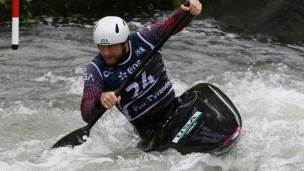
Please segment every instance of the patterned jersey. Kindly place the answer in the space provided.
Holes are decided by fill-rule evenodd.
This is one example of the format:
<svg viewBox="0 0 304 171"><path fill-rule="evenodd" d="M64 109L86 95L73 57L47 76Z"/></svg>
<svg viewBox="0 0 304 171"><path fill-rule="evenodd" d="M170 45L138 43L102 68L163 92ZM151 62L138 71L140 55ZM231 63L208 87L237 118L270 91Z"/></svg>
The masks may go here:
<svg viewBox="0 0 304 171"><path fill-rule="evenodd" d="M81 113L84 121L89 122L98 111L97 107L94 104L94 100L100 98L102 92L109 91L114 91L118 89L129 75L133 72L166 33L177 21L182 16L183 10L179 10L166 20L154 24L145 28L141 31L130 35L129 48L130 52L126 60L114 66L110 66L106 65L100 52L87 67L84 79L84 86L81 107ZM125 90L120 94L121 98L120 104L118 108L125 116L129 121L133 121L147 113L151 109L167 98L171 97L174 92L172 88L172 84L167 77L163 61L161 57L161 51L158 51L137 75ZM176 30L174 34L180 31L192 21L194 17L191 16Z"/></svg>

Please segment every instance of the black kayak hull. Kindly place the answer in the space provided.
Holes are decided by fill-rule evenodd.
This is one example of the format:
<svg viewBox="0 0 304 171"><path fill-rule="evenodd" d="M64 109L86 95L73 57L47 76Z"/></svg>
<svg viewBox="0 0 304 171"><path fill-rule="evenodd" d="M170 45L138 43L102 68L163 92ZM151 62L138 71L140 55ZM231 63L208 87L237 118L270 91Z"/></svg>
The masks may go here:
<svg viewBox="0 0 304 171"><path fill-rule="evenodd" d="M178 97L178 102L180 105L175 111L173 115L167 121L163 126L163 129L158 133L156 133L156 139L163 139L161 143L154 148L144 151L150 151L154 150L159 151L163 151L171 148L175 149L181 153L186 154L194 152L210 153L216 155L221 155L228 152L239 140L242 127L242 119L237 109L229 98L219 89L213 85L205 83L201 83L196 85Z"/></svg>

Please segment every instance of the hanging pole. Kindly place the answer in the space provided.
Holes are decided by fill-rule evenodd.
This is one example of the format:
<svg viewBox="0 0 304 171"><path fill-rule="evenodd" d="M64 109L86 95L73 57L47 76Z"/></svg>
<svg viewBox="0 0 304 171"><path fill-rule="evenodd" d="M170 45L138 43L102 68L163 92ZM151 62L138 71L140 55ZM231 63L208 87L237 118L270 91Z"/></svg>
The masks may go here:
<svg viewBox="0 0 304 171"><path fill-rule="evenodd" d="M12 48L13 50L17 50L18 49L19 39L19 0L13 0L12 3Z"/></svg>

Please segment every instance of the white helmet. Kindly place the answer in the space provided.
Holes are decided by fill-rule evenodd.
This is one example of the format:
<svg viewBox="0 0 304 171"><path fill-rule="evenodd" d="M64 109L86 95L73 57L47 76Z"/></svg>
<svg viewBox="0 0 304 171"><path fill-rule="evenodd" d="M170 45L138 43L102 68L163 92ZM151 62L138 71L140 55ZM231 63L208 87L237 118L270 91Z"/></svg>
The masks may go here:
<svg viewBox="0 0 304 171"><path fill-rule="evenodd" d="M119 17L113 16L108 16L99 20L97 24L95 26L93 34L94 40L95 43L101 45L109 45L116 44L120 43L125 42L130 34L129 29L127 24L124 20Z"/></svg>

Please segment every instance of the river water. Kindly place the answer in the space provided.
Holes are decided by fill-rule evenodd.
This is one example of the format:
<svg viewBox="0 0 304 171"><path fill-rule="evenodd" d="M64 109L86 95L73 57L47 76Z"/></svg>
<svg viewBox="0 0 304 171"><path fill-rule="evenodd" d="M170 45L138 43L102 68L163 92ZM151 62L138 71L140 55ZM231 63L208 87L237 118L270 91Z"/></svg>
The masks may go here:
<svg viewBox="0 0 304 171"><path fill-rule="evenodd" d="M0 32L0 131L0 171L19 171L104 170L137 171L164 170L177 171L181 170L228 171L295 171L304 170L304 45L280 44L270 39L266 42L259 42L253 38L245 39L236 34L226 32L212 19L197 19L186 29L168 40L163 48L163 56L169 76L174 84L175 92L179 95L192 86L200 82L205 82L213 84L220 88L233 102L238 109L243 119L243 129L241 138L237 145L226 155L218 157L207 154L197 153L182 155L174 150L145 153L135 147L136 137L131 126L121 114L115 109L108 111L93 128L90 137L86 143L73 149L67 147L50 150L51 146L65 135L86 125L81 118L79 109L83 85L83 77L87 64L91 61L98 51L92 39L92 30L97 18L86 18L79 15L77 19L56 17L52 18L42 17L36 18L34 24L20 24L20 42L18 50L11 50L11 28L10 23L1 24ZM166 18L171 12L151 16L143 14L131 17L126 17L132 31L136 31L153 22Z"/></svg>

